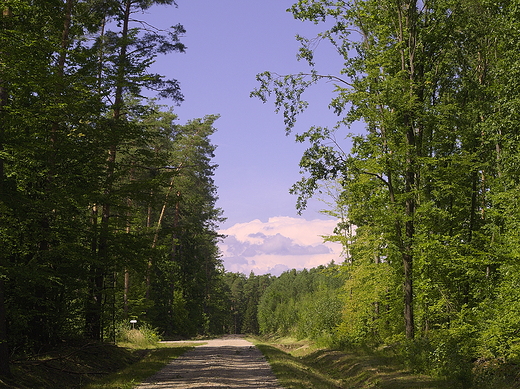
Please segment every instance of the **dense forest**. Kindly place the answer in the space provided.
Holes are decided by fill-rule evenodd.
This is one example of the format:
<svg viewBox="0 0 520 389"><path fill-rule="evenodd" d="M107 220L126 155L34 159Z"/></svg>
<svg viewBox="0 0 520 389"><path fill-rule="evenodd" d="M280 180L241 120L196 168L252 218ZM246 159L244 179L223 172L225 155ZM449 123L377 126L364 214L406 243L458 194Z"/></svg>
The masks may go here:
<svg viewBox="0 0 520 389"><path fill-rule="evenodd" d="M212 161L215 146L210 141L216 116L193 119L185 124L178 124L172 107L162 106L151 95L176 104L184 100L178 82L153 73L150 67L158 55L182 52L186 49L181 41L184 30L180 24L163 31L138 20L143 11L157 4L175 6L174 0L51 0L47 1L6 0L0 8L0 374L9 375L9 357L38 351L68 339L79 337L100 341L113 341L117 327L134 319L158 329L165 336L192 336L199 333L222 332L230 310L225 301L223 270L218 251L217 225L222 219L222 211L216 208L216 188L212 177L216 167Z"/></svg>
<svg viewBox="0 0 520 389"><path fill-rule="evenodd" d="M274 69L258 75L259 86L252 94L266 102L272 96L277 110L283 113L287 132L294 130L299 115L307 106L304 93L316 83L329 82L335 85L334 94L325 100L338 116L337 125L329 128L317 126L297 135L297 141L310 144L299 163L304 176L291 190L298 195L298 206L303 210L309 197L335 188L330 214L342 220L329 239L343 243L346 260L340 271L343 278L340 317L329 315L336 325L321 328L337 343L355 345L398 345L402 356L427 371L460 376L464 381L474 368L520 363L520 246L519 237L520 139L519 134L520 4L515 1L460 0L400 1L374 0L350 1L300 0L289 9L295 18L324 26L321 33L314 38L298 37L301 47L297 55L311 67L307 73L277 74ZM299 278L286 273L277 291L268 290L260 304L260 330L308 334L295 317L306 317L320 293L331 293L328 286L302 305L298 296L283 301L278 298L299 291L289 286ZM332 74L320 72L319 45L331 44L344 65Z"/></svg>
<svg viewBox="0 0 520 389"><path fill-rule="evenodd" d="M281 75L269 71L258 75L259 86L252 94L266 101L274 95L276 109L283 112L287 133L294 130L299 114L306 109L305 91L321 81L335 84L335 93L326 101L339 118L334 128L315 126L295 138L308 145L299 165L304 177L292 188L301 211L310 197L332 191L328 214L341 221L326 239L344 245L342 263L283 273L279 276L225 273L217 248L222 211L216 207L212 136L217 115L178 124L173 108L159 103L166 100L176 104L184 100L178 82L151 71L156 56L184 52L182 24L163 31L138 20L141 12L155 5L175 6L175 0L3 0L0 12L0 375L9 375L9 358L79 337L96 341L114 341L118 327L134 318L168 337L190 337L198 334L257 333L308 338L330 347L364 347L388 351L417 371L458 379L465 388L492 371L503 375L520 363L520 70L520 3L513 1L463 0L361 0L357 1L299 0L290 9L295 18L325 26L316 38L300 37L299 58L309 64L309 72ZM321 74L314 50L321 44L332 44L344 65L333 74Z"/></svg>

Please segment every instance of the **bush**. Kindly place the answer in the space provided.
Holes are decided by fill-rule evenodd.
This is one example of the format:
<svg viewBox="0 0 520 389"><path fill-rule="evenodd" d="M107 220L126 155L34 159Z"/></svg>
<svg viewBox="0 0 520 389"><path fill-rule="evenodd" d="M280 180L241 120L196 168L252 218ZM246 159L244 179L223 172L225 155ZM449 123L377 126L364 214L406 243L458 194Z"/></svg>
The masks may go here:
<svg viewBox="0 0 520 389"><path fill-rule="evenodd" d="M419 338L412 340L404 340L399 345L396 351L398 355L402 358L402 362L415 373L425 373L432 376L441 378L458 384L457 388L469 388L472 384L472 368L471 357L467 347L470 342L462 331L444 330L439 330L430 338Z"/></svg>
<svg viewBox="0 0 520 389"><path fill-rule="evenodd" d="M122 323L116 327L116 340L118 344L129 347L136 348L146 348L156 346L161 339L156 329L153 329L152 327L145 323L139 326L139 328L130 328L127 323Z"/></svg>

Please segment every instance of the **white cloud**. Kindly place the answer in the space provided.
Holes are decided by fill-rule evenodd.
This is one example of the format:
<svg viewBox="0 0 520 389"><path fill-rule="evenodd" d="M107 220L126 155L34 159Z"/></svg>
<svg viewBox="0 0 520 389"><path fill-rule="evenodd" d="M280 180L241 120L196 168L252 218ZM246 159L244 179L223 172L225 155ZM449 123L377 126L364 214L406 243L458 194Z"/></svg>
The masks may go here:
<svg viewBox="0 0 520 389"><path fill-rule="evenodd" d="M302 218L284 217L274 217L265 222L255 220L245 223L238 223L227 229L219 231L228 237L220 244L225 270L233 272L240 272L247 275L252 271L256 274L270 273L277 276L288 269L296 269L311 268L328 263L333 259L336 263L342 261L341 255L341 247L338 243L323 242L322 235L330 235L337 224L337 220L306 220Z"/></svg>

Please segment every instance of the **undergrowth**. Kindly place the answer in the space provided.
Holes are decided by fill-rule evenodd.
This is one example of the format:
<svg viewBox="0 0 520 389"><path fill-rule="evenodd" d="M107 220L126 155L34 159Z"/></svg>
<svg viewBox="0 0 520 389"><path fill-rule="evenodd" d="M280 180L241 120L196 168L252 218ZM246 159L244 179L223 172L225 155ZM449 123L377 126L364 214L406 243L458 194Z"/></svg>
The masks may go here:
<svg viewBox="0 0 520 389"><path fill-rule="evenodd" d="M140 382L160 369L173 359L181 355L189 349L191 345L184 345L180 347L159 343L160 338L154 330L146 326L142 326L138 329L133 329L120 326L117 335L118 345L80 341L68 342L48 352L38 355L27 356L13 361L11 368L14 377L10 379L0 379L0 389L131 389Z"/></svg>
<svg viewBox="0 0 520 389"><path fill-rule="evenodd" d="M397 363L391 358L380 355L363 352L346 352L317 347L314 342L304 341L296 341L288 338L282 339L265 339L255 338L254 341L269 362L280 383L284 388L293 389L330 389L347 388L352 389L373 388L396 389L456 389L454 385L443 380L436 380L424 375L412 374Z"/></svg>
<svg viewBox="0 0 520 389"><path fill-rule="evenodd" d="M116 329L116 339L118 346L127 347L135 349L143 349L156 347L161 338L158 331L146 324L141 325L138 329L131 328L124 324L119 324Z"/></svg>
<svg viewBox="0 0 520 389"><path fill-rule="evenodd" d="M184 346L182 347L162 347L150 350L146 356L138 362L119 371L102 378L102 379L91 383L82 389L131 389L148 377L161 369L173 359L178 357L193 347Z"/></svg>
<svg viewBox="0 0 520 389"><path fill-rule="evenodd" d="M86 384L103 376L122 369L135 363L144 356L145 352L141 350L132 350L105 343L74 342L63 345L43 354L13 361L11 369L14 378L7 380L0 379L0 388L4 389L72 389L81 388Z"/></svg>

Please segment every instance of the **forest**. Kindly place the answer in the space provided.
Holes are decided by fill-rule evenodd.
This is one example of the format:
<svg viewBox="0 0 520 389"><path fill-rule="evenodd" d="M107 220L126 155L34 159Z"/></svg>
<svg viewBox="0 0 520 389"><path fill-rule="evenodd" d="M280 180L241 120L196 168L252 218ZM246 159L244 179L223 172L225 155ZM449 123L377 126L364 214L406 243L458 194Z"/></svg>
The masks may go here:
<svg viewBox="0 0 520 389"><path fill-rule="evenodd" d="M184 124L177 123L173 106L162 106L160 100L177 104L184 100L178 82L153 73L151 66L157 56L184 52L183 26L179 24L163 31L138 20L142 12L155 5L176 5L173 0L65 0L9 0L1 2L0 35L0 375L9 375L9 358L34 353L64 341L80 337L94 341L114 341L118 327L132 319L157 329L165 336L188 337L200 333L223 332L224 315L230 311L222 300L223 271L217 247L217 227L223 212L215 206L217 196L213 175L216 167L213 161L215 147L210 140L217 116L195 118Z"/></svg>
<svg viewBox="0 0 520 389"><path fill-rule="evenodd" d="M283 274L260 300L259 321L260 331L299 334L327 339L332 344L392 349L416 370L456 377L467 384L475 373L494 369L502 374L520 363L520 243L519 239L520 139L519 133L520 5L517 1L466 0L462 1L370 0L355 1L299 0L289 10L296 19L323 26L317 37L296 37L301 45L297 56L309 66L307 73L279 74L274 68L257 75L258 87L251 93L265 102L273 100L276 110L282 113L287 133L295 131L298 117L308 106L304 93L318 83L329 82L336 88L326 101L338 117L336 126L327 127L314 126L296 136L296 141L309 145L299 162L303 177L290 190L298 196L297 206L303 210L309 197L331 195L327 212L341 221L327 239L344 245L344 261L339 270L341 288L314 286L305 293L289 285L303 280L303 274ZM332 45L344 65L332 74L320 72L319 45ZM311 310L326 309L328 303L333 309L322 316L324 322L316 329Z"/></svg>
<svg viewBox="0 0 520 389"><path fill-rule="evenodd" d="M181 23L163 31L139 20L139 13L155 5L177 6L174 0L3 0L0 21L0 375L10 375L9 359L77 338L114 342L119 327L133 319L169 338L228 333L247 333L307 338L327 347L387 350L415 371L458 380L463 387L516 371L520 360L520 102L520 5L517 1L465 0L299 0L288 10L295 18L324 27L315 38L298 36L300 60L308 64L309 72L279 75L275 69L257 75L258 87L251 94L265 102L273 98L276 111L282 112L287 134L295 131L298 115L306 109L305 91L323 81L335 85L334 95L324 98L339 119L333 128L313 126L295 138L308 146L300 161L302 179L291 187L301 211L310 197L328 195L326 213L340 222L325 239L342 245L344 255L335 263L308 270L291 270L279 276L225 273L217 245L224 212L216 207L217 188L213 180L215 146L210 142L218 116L204 116L179 125L174 106L162 105L165 100L178 105L184 99L178 82L151 71L156 56L185 52ZM317 46L331 44L344 65L333 74L320 73Z"/></svg>

